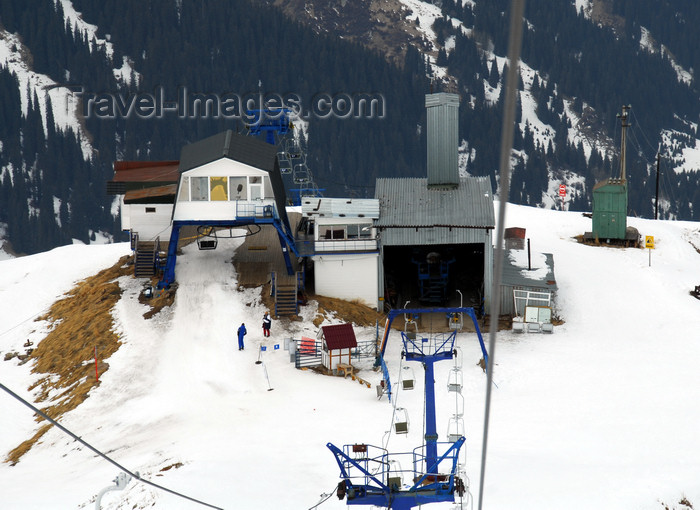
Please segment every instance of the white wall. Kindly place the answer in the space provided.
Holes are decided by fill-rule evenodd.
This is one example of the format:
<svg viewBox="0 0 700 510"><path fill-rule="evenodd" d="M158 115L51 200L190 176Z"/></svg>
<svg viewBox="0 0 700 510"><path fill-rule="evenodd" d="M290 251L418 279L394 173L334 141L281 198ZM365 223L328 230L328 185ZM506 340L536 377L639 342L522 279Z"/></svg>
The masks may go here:
<svg viewBox="0 0 700 510"><path fill-rule="evenodd" d="M326 255L314 256L315 288L316 294L348 300L358 300L375 309L378 297L378 253L371 254L335 255Z"/></svg>
<svg viewBox="0 0 700 510"><path fill-rule="evenodd" d="M123 230L131 230L138 232L140 241L151 241L156 239L156 237L160 237L161 242L170 240L171 226L171 216L173 208L173 204L122 204L121 209L121 222ZM145 212L153 210L156 212Z"/></svg>
<svg viewBox="0 0 700 510"><path fill-rule="evenodd" d="M218 160L184 172L180 177L177 199L173 220L227 220L236 218L237 203L235 194L229 189L227 201L191 201L187 198L183 201L182 185L189 182L184 178L199 177L230 177L257 176L262 177L262 182L259 187L260 195L265 199L251 200L253 184L246 185L246 196L243 201L251 203L251 207L255 205L274 205L271 187L268 172L244 164L227 158L223 158ZM189 198L189 191L184 196Z"/></svg>
<svg viewBox="0 0 700 510"><path fill-rule="evenodd" d="M181 175L196 176L233 176L256 175L267 176L268 172L245 164L237 161L222 157L222 158L204 165L186 171Z"/></svg>
<svg viewBox="0 0 700 510"><path fill-rule="evenodd" d="M332 351L322 350L322 360L323 366L330 370L335 370L338 363L342 363L351 364L351 349L347 348L348 349L336 349Z"/></svg>

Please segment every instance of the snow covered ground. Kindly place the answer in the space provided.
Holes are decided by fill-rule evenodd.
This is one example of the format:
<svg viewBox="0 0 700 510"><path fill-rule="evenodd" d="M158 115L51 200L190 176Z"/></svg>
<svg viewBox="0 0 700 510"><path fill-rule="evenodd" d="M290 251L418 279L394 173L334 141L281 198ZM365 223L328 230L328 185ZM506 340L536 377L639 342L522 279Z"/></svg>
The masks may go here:
<svg viewBox="0 0 700 510"><path fill-rule="evenodd" d="M656 240L649 267L649 250L583 246L571 238L591 228L590 220L577 213L508 206L506 226L526 227L534 251L553 253L559 293L556 313L566 321L552 335L499 333L495 357L495 381L485 482L484 509L662 509L662 502L677 508L682 497L700 505L700 438L695 420L700 416L700 302L688 294L700 281L700 223L630 219L628 223ZM125 291L113 314L124 345L108 360L110 367L84 404L62 418L62 424L142 477L215 506L228 509L308 509L339 482L337 463L325 445L363 442L381 446L391 421L392 405L359 383L294 369L281 345L285 337L316 334L311 306L301 322L273 321L272 337L264 341L259 326L264 309L258 302L259 290L238 291L233 267L229 262L236 240L221 240L215 252L186 248L176 268L179 287L173 307L146 321L137 297L142 285L129 276L119 280ZM45 333L45 324L32 321L78 280L111 265L130 250L127 244L64 247L34 256L0 261L0 356ZM119 470L54 428L15 467L0 463L0 491L3 509L93 509L95 495L115 479ZM457 336L463 355L467 472L474 497L478 492L486 377L476 364L481 356L475 334ZM102 509L192 509L205 507L132 480L124 491L108 492L102 500ZM38 429L28 409L0 391L0 451L3 455ZM411 422L407 436L390 436L389 451L409 451L420 444L422 429L422 368L412 366L419 380L415 391L398 393L398 405L407 409ZM438 431L443 439L455 400L446 388L451 362L436 364ZM36 377L15 361L0 361L0 382L31 400L27 388ZM386 352L393 380L398 378L401 345L394 332ZM245 351L237 351L234 331L243 320L249 328ZM332 495L319 509L340 509L347 505ZM382 378L364 363L362 375L374 385ZM374 328L355 328L360 339L374 338ZM260 344L269 346L257 366ZM447 503L430 508L453 508Z"/></svg>

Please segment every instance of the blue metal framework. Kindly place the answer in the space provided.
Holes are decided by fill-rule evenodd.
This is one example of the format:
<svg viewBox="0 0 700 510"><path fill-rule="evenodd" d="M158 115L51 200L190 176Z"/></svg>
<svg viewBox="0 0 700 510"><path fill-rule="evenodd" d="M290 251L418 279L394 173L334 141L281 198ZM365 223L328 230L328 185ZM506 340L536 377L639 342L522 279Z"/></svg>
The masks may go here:
<svg viewBox="0 0 700 510"><path fill-rule="evenodd" d="M385 330L381 345L380 354L375 362L376 367L380 366L380 358L383 358L386 348L388 337L394 318L400 315L407 314L408 316L415 317L423 313L466 314L472 319L479 341L486 366L488 366L488 354L485 347L484 341L479 328L475 310L471 307L438 307L440 308L396 309L389 310L385 325Z"/></svg>
<svg viewBox="0 0 700 510"><path fill-rule="evenodd" d="M449 272L451 264L455 262L454 258L447 261L425 262L421 262L412 257L411 261L417 266L420 296L419 300L423 302L439 304L444 303L447 297L447 287L449 279Z"/></svg>
<svg viewBox="0 0 700 510"><path fill-rule="evenodd" d="M403 354L407 360L421 363L425 370L425 444L407 453L389 454L385 449L369 445L345 445L342 450L330 443L326 444L335 457L340 469L342 481L338 484L337 495L341 498L347 496L347 505L372 505L399 510L407 510L420 505L441 502L454 502L456 494L463 496L465 489L463 481L456 475L459 452L466 439L462 435L455 443L439 443L436 424L434 366L436 362L453 359L456 330L449 334L427 338L419 338L402 333L404 348ZM401 459L410 458L412 469L405 471L399 468ZM416 310L396 310L397 313L412 313ZM404 482L406 475L410 480Z"/></svg>
<svg viewBox="0 0 700 510"><path fill-rule="evenodd" d="M213 227L230 228L245 226L252 224L260 225L269 224L273 225L277 230L288 274L293 276L294 272L289 253L289 247L296 256L300 256L296 248L294 238L284 227L273 206L252 204L248 207L237 203L236 218L229 220L183 220L173 221L170 240L163 275L158 284L158 289L167 288L176 280L174 272L176 261L180 230L183 226L192 225L204 225ZM262 139L269 144L278 145L277 135L283 137L289 133L291 126L289 115L292 111L284 107L278 109L248 110L247 114L251 121L247 126L251 135Z"/></svg>
<svg viewBox="0 0 700 510"><path fill-rule="evenodd" d="M289 117L291 110L287 108L267 108L263 110L259 109L247 110L247 115L250 121L247 125L250 135L262 139L267 143L273 145L278 145L278 140L275 135L282 137L288 134L291 128L291 123Z"/></svg>
<svg viewBox="0 0 700 510"><path fill-rule="evenodd" d="M278 154L280 169L283 174L292 174L292 182L300 187L287 190L293 206L301 206L301 196L322 196L323 189L319 189L313 179L313 175L306 162L306 156L300 144L293 138L288 137L293 127L290 118L292 110L284 107L270 107L263 109L253 109L245 111L250 120L246 125L249 134L263 140L267 143L275 146L279 145Z"/></svg>
<svg viewBox="0 0 700 510"><path fill-rule="evenodd" d="M244 207L237 207L236 218L231 220L173 220L170 240L168 245L167 258L162 277L158 284L158 289L168 288L175 280L175 268L180 231L183 226L192 225L198 225L225 228L235 228L253 224L258 225L273 225L277 231L284 257L286 268L289 275L294 275L288 247L298 257L300 256L295 245L294 239L286 230L274 207L270 205L255 205L255 207L248 208Z"/></svg>

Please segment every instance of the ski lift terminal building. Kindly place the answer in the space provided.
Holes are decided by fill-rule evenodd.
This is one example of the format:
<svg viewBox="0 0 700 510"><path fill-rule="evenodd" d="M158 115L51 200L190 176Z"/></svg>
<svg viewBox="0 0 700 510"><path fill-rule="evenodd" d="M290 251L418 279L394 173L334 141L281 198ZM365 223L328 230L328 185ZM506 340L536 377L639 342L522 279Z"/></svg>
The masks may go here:
<svg viewBox="0 0 700 510"><path fill-rule="evenodd" d="M292 255L312 269L316 294L350 300L356 299L380 310L401 306L408 301L427 306L461 304L489 313L493 265L493 232L495 219L490 180L486 177L460 176L458 166L458 122L459 97L455 93L426 94L427 122L427 176L423 178L378 178L373 199L354 199L307 196L302 197L300 223L291 226L286 210L287 199L277 148L253 137L236 134L229 130L183 147L179 162L115 162L115 179L107 185L112 194L125 195L121 200L122 227L132 233L153 234L171 232L166 263L161 265L165 286L173 281L179 229L187 225L232 228L249 224L270 225L277 229L289 276L294 274L290 260ZM145 220L153 206L148 200L159 203L166 213L156 215L161 221L151 225ZM136 175L138 168L147 169L158 181L151 182ZM167 170L167 175L162 179L155 174Z"/></svg>

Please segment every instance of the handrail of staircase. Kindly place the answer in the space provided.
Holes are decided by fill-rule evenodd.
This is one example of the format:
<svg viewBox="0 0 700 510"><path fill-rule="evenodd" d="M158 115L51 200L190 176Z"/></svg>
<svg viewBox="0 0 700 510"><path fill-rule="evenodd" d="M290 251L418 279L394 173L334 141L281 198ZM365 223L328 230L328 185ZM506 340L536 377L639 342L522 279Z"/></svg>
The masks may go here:
<svg viewBox="0 0 700 510"><path fill-rule="evenodd" d="M154 243L154 251L152 263L153 263L154 270L154 274L158 275L158 272L160 264L160 238L158 235Z"/></svg>

